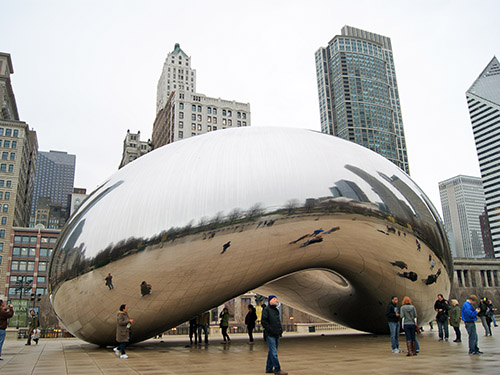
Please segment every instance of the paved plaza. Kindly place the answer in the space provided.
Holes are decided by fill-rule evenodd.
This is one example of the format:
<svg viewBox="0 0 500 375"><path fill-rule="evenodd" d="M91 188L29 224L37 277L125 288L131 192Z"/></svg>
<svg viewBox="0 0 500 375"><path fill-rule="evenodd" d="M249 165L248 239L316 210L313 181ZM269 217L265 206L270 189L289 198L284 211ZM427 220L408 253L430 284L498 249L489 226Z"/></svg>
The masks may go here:
<svg viewBox="0 0 500 375"><path fill-rule="evenodd" d="M264 374L267 349L263 340L259 337L253 346L247 344L247 336L241 335L232 335L232 344L220 345L220 337L211 337L210 345L201 345L193 348L185 347L188 342L187 336L164 336L163 340L153 339L131 346L127 351L130 359L118 359L110 348L101 348L77 339L42 339L38 345L26 346L22 340L6 339L3 354L4 361L0 362L0 373L12 375L102 374L118 375L127 374ZM483 329L478 324L479 345L484 354L477 356L468 356L466 331L462 329L465 341L461 343L438 342L436 331L425 331L419 337L421 352L417 357L407 357L403 354L392 354L390 348L389 336L378 336L347 330L335 333L286 334L280 343L279 356L283 369L292 375L305 374L427 374L435 372L450 374L498 374L500 366L500 329L493 329L493 337L482 337ZM405 347L404 336L401 336L401 347Z"/></svg>

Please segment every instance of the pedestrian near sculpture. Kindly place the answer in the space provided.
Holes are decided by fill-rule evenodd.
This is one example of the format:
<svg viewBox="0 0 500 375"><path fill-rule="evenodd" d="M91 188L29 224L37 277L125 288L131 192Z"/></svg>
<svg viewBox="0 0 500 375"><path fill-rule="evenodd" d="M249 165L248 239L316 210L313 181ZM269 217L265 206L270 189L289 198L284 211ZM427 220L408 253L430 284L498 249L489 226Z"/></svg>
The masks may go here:
<svg viewBox="0 0 500 375"><path fill-rule="evenodd" d="M220 314L219 316L220 318L220 327L222 331L223 340L222 344L230 343L231 341L229 336L227 332L228 331L229 323L229 313L227 308L224 308Z"/></svg>
<svg viewBox="0 0 500 375"><path fill-rule="evenodd" d="M268 352L266 366L266 373L273 373L280 375L286 375L288 373L281 370L281 366L278 357L278 352L279 341L283 331L280 318L280 313L278 309L278 301L276 295L270 295L268 298L268 306L263 310L261 322L263 327L264 327L266 340L268 347Z"/></svg>
<svg viewBox="0 0 500 375"><path fill-rule="evenodd" d="M416 346L417 318L417 312L415 308L412 304L410 297L406 296L402 300L401 315L406 339L407 347L407 356L413 356L417 355Z"/></svg>
<svg viewBox="0 0 500 375"><path fill-rule="evenodd" d="M458 300L452 298L451 303L451 307L449 311L449 313L450 319L449 317L450 324L454 329L456 336L455 340L452 342L461 342L460 322L461 320L461 309L458 303Z"/></svg>
<svg viewBox="0 0 500 375"><path fill-rule="evenodd" d="M114 287L112 283L112 277L111 273L108 273L108 274L105 279L105 285L108 286L109 290L115 289L114 288Z"/></svg>
<svg viewBox="0 0 500 375"><path fill-rule="evenodd" d="M1 357L2 353L2 349L6 334L6 330L8 323L8 319L12 317L14 313L13 305L6 305L5 301L1 300L0 301L0 361L4 361Z"/></svg>
<svg viewBox="0 0 500 375"><path fill-rule="evenodd" d="M204 333L204 343L208 345L208 329L210 322L210 313L211 312L207 311L198 316L198 341L201 345L202 341L202 330Z"/></svg>
<svg viewBox="0 0 500 375"><path fill-rule="evenodd" d="M480 310L478 314L478 318L479 316L485 332L485 336L490 336L492 335L491 328L491 323L490 310L487 302L487 298L482 298L480 302L479 307Z"/></svg>
<svg viewBox="0 0 500 375"><path fill-rule="evenodd" d="M443 339L448 342L449 334L449 329L448 324L449 316L448 311L450 307L447 301L442 294L438 294L437 299L434 305L434 308L437 313L436 318L437 324L438 322L438 327L439 341L443 341Z"/></svg>
<svg viewBox="0 0 500 375"><path fill-rule="evenodd" d="M31 345L32 335L35 328L39 327L39 320L37 314L35 314L34 310L30 310L30 314L28 317L28 339L26 344L24 345Z"/></svg>
<svg viewBox="0 0 500 375"><path fill-rule="evenodd" d="M477 296L471 295L463 305L461 311L461 316L466 328L469 338L469 355L478 355L482 353L478 347L478 338L476 328L477 315L480 310L477 306L478 300Z"/></svg>
<svg viewBox="0 0 500 375"><path fill-rule="evenodd" d="M252 345L254 344L253 334L253 330L254 330L257 318L256 310L253 305L249 304L248 307L248 312L245 318L245 324L246 324L249 337L249 344Z"/></svg>
<svg viewBox="0 0 500 375"><path fill-rule="evenodd" d="M117 316L116 339L118 346L113 349L116 355L123 359L129 358L125 351L125 348L128 344L130 340L130 328L134 321L134 320L129 318L128 313L128 309L126 305L122 304L119 309Z"/></svg>
<svg viewBox="0 0 500 375"><path fill-rule="evenodd" d="M393 353L399 353L403 352L399 348L400 322L400 313L398 305L398 296L392 296L391 301L388 305L386 310L386 314L390 331L391 347Z"/></svg>

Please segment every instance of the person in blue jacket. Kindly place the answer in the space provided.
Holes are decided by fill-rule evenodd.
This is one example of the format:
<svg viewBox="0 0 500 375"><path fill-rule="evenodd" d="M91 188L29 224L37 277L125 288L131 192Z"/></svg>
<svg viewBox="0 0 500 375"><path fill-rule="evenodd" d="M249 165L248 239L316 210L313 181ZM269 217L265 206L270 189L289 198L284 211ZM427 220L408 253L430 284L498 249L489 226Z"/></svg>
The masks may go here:
<svg viewBox="0 0 500 375"><path fill-rule="evenodd" d="M475 307L478 301L478 297L474 295L470 295L467 300L462 306L461 315L462 321L464 321L465 325L469 338L469 355L478 355L482 353L477 346L478 342L478 338L476 328L477 315L480 309Z"/></svg>

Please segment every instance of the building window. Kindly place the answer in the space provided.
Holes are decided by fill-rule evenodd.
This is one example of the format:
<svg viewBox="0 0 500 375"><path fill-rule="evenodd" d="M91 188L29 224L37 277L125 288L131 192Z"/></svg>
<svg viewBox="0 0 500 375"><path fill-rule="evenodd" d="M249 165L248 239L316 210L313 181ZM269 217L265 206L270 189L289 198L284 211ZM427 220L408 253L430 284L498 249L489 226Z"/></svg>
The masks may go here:
<svg viewBox="0 0 500 375"><path fill-rule="evenodd" d="M6 230L2 229L0 231L0 238L5 238L5 231Z"/></svg>
<svg viewBox="0 0 500 375"><path fill-rule="evenodd" d="M191 117L192 121L196 121L196 114L192 114L192 119Z"/></svg>
<svg viewBox="0 0 500 375"><path fill-rule="evenodd" d="M10 148L10 142L9 140L5 140L4 143L4 148Z"/></svg>
<svg viewBox="0 0 500 375"><path fill-rule="evenodd" d="M179 112L179 118L182 119L184 118L184 113L183 112Z"/></svg>
<svg viewBox="0 0 500 375"><path fill-rule="evenodd" d="M230 118L232 116L232 112L233 111L229 110L228 109L227 114Z"/></svg>
<svg viewBox="0 0 500 375"><path fill-rule="evenodd" d="M241 112L237 112L237 118L241 118Z"/></svg>
<svg viewBox="0 0 500 375"><path fill-rule="evenodd" d="M27 255L31 258L34 258L36 254L36 249L34 248L29 248L29 255Z"/></svg>
<svg viewBox="0 0 500 375"><path fill-rule="evenodd" d="M48 254L48 249L46 248L40 248L40 255L39 253L40 258L47 258L49 253Z"/></svg>
<svg viewBox="0 0 500 375"><path fill-rule="evenodd" d="M10 164L8 167L8 172L13 172L14 165Z"/></svg>
<svg viewBox="0 0 500 375"><path fill-rule="evenodd" d="M247 126L247 125L246 121L243 121L243 126Z"/></svg>
<svg viewBox="0 0 500 375"><path fill-rule="evenodd" d="M192 111L195 112L196 110L196 105L193 104L192 107Z"/></svg>
<svg viewBox="0 0 500 375"><path fill-rule="evenodd" d="M7 180L6 183L6 187L10 188L12 185L12 181L11 180Z"/></svg>
<svg viewBox="0 0 500 375"><path fill-rule="evenodd" d="M8 160L8 152L2 152L2 159L4 160Z"/></svg>
<svg viewBox="0 0 500 375"><path fill-rule="evenodd" d="M228 121L228 125L231 126L232 126L232 121L230 118Z"/></svg>
<svg viewBox="0 0 500 375"><path fill-rule="evenodd" d="M13 137L18 137L18 131L19 130L15 129L13 131Z"/></svg>
<svg viewBox="0 0 500 375"><path fill-rule="evenodd" d="M222 124L224 127L227 123L227 121L224 117L222 120Z"/></svg>
<svg viewBox="0 0 500 375"><path fill-rule="evenodd" d="M15 237L14 235L14 242L16 243L20 243L21 241L21 236L16 235Z"/></svg>
<svg viewBox="0 0 500 375"><path fill-rule="evenodd" d="M196 125L197 124L193 123L191 125L191 130L194 130L192 131L196 130Z"/></svg>
<svg viewBox="0 0 500 375"><path fill-rule="evenodd" d="M207 118L207 123L210 124L212 123L212 118L213 117L209 116Z"/></svg>
<svg viewBox="0 0 500 375"><path fill-rule="evenodd" d="M182 129L183 127L183 121L179 121L179 128Z"/></svg>
<svg viewBox="0 0 500 375"><path fill-rule="evenodd" d="M7 216L6 218L5 216L1 218L1 225L6 225L7 223Z"/></svg>
<svg viewBox="0 0 500 375"><path fill-rule="evenodd" d="M227 115L227 111L224 109L223 108L222 115L225 116Z"/></svg>
<svg viewBox="0 0 500 375"><path fill-rule="evenodd" d="M25 261L19 261L19 271L26 271L27 269L27 263L29 262Z"/></svg>
<svg viewBox="0 0 500 375"><path fill-rule="evenodd" d="M33 272L35 267L35 263L34 261L31 261L27 262L27 271L29 271Z"/></svg>
<svg viewBox="0 0 500 375"><path fill-rule="evenodd" d="M183 131L179 131L178 136L178 137L182 139L183 137Z"/></svg>
<svg viewBox="0 0 500 375"><path fill-rule="evenodd" d="M6 213L8 212L8 207L9 209L8 204L4 204L3 207L3 212Z"/></svg>
<svg viewBox="0 0 500 375"><path fill-rule="evenodd" d="M179 109L183 109L182 110L184 109L184 104L183 103L179 103Z"/></svg>
<svg viewBox="0 0 500 375"><path fill-rule="evenodd" d="M217 113L217 108L213 108L213 114L216 115Z"/></svg>
<svg viewBox="0 0 500 375"><path fill-rule="evenodd" d="M241 121L238 120L237 122L237 126L240 127L241 125Z"/></svg>
<svg viewBox="0 0 500 375"><path fill-rule="evenodd" d="M8 128L5 130L5 135L10 137L11 135L12 137L12 129Z"/></svg>
<svg viewBox="0 0 500 375"><path fill-rule="evenodd" d="M18 271L19 269L19 261L12 261L11 264L11 271Z"/></svg>
<svg viewBox="0 0 500 375"><path fill-rule="evenodd" d="M6 172L5 171L7 170L7 165L5 164L0 164L0 171Z"/></svg>
<svg viewBox="0 0 500 375"><path fill-rule="evenodd" d="M10 147L14 149L17 148L17 141L12 141L12 146Z"/></svg>
<svg viewBox="0 0 500 375"><path fill-rule="evenodd" d="M15 160L15 153L11 152L10 155L10 160L13 161Z"/></svg>
<svg viewBox="0 0 500 375"><path fill-rule="evenodd" d="M5 180L4 182L4 180L0 180L0 187L4 187Z"/></svg>
<svg viewBox="0 0 500 375"><path fill-rule="evenodd" d="M213 128L213 131L216 131L217 130L217 126L213 126L212 130Z"/></svg>
<svg viewBox="0 0 500 375"><path fill-rule="evenodd" d="M197 121L200 122L202 121L202 116L203 115L199 114L197 116Z"/></svg>
<svg viewBox="0 0 500 375"><path fill-rule="evenodd" d="M207 107L207 113L209 114L213 113L211 111L211 107Z"/></svg>
<svg viewBox="0 0 500 375"><path fill-rule="evenodd" d="M202 112L202 108L199 104L198 107L198 112Z"/></svg>
<svg viewBox="0 0 500 375"><path fill-rule="evenodd" d="M207 125L207 131L211 131L211 125Z"/></svg>
<svg viewBox="0 0 500 375"><path fill-rule="evenodd" d="M246 119L246 113L243 112L242 114L242 118L245 119Z"/></svg>
<svg viewBox="0 0 500 375"><path fill-rule="evenodd" d="M213 117L213 124L217 124L217 117Z"/></svg>
<svg viewBox="0 0 500 375"><path fill-rule="evenodd" d="M2 242L0 242L0 251L4 251L3 250L4 243Z"/></svg>
<svg viewBox="0 0 500 375"><path fill-rule="evenodd" d="M37 284L45 284L46 282L46 277L44 276L38 276L37 279Z"/></svg>
<svg viewBox="0 0 500 375"><path fill-rule="evenodd" d="M47 262L39 262L38 265L38 271L41 272L46 272L47 270Z"/></svg>
<svg viewBox="0 0 500 375"><path fill-rule="evenodd" d="M202 126L203 125L199 124L197 126L198 131L202 131Z"/></svg>
<svg viewBox="0 0 500 375"><path fill-rule="evenodd" d="M40 295L45 295L46 293L46 288L36 288L35 294L38 296L38 295L42 296Z"/></svg>

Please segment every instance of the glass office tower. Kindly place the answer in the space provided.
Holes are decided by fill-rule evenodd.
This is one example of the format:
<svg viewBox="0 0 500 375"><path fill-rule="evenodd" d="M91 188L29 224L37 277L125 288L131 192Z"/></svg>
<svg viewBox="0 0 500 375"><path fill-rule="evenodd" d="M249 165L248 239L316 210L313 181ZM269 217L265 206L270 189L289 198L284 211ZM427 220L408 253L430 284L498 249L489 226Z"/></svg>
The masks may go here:
<svg viewBox="0 0 500 375"><path fill-rule="evenodd" d="M315 56L322 132L337 136L364 146L382 155L409 174L409 169L401 110L390 38L344 25L340 35L335 36L329 43L327 47L318 49Z"/></svg>

